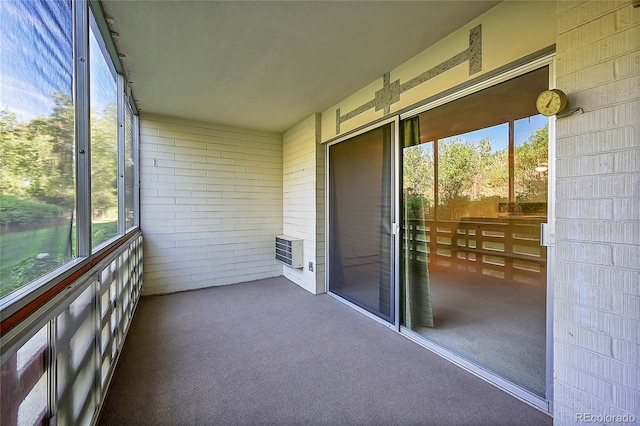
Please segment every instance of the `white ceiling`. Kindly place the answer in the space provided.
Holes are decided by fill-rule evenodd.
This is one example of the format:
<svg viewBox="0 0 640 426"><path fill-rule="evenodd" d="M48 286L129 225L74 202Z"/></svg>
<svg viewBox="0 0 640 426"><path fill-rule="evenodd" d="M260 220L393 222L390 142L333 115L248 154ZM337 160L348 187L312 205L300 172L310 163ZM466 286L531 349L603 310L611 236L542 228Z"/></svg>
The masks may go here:
<svg viewBox="0 0 640 426"><path fill-rule="evenodd" d="M104 11L114 19L110 29L120 34L115 39L118 51L126 56L123 62L141 113L154 113L256 130L281 133L315 112L322 112L496 5L498 1L265 1L182 1L102 0Z"/></svg>

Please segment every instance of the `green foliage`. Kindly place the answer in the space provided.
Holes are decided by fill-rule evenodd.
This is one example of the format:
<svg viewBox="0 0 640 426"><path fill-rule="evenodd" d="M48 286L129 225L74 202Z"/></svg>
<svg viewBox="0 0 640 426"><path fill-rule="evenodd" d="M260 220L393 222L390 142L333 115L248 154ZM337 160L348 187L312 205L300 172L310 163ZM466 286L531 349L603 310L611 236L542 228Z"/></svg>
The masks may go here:
<svg viewBox="0 0 640 426"><path fill-rule="evenodd" d="M18 122L17 115L6 110L0 111L0 156L3 160L1 170L0 189L3 194L40 201L72 209L75 201L74 121L74 107L68 96L59 93L54 95L55 105L51 116L44 118L39 117L25 123Z"/></svg>
<svg viewBox="0 0 640 426"><path fill-rule="evenodd" d="M413 219L424 219L425 215L424 208L424 198L417 196L409 196L405 194L404 202L405 204L405 213L407 217Z"/></svg>
<svg viewBox="0 0 640 426"><path fill-rule="evenodd" d="M51 219L55 219L61 217L63 210L61 207L39 202L25 200L12 196L4 195L0 195L0 223L3 229L11 230L13 228L19 228L27 226L34 227L38 223L45 223Z"/></svg>
<svg viewBox="0 0 640 426"><path fill-rule="evenodd" d="M438 178L440 203L445 204L453 202L462 198L468 197L468 190L473 190L474 177L478 175L478 172L481 166L482 150L486 145L481 142L477 144L468 143L462 139L456 138L447 141L443 140L439 141L438 152L439 157Z"/></svg>
<svg viewBox="0 0 640 426"><path fill-rule="evenodd" d="M76 239L69 236L72 232L71 215L75 207L76 175L75 110L71 97L61 93L51 95L55 105L48 117L37 117L28 121L21 121L16 114L6 109L0 111L0 184L0 223L2 230L0 237L0 253L2 258L0 264L0 296L36 278L70 259ZM91 175L92 179L91 196L91 207L94 212L117 212L117 117L115 105L108 105L103 112L91 111ZM92 238L96 245L117 235L116 222L94 225ZM40 256L47 252L50 256Z"/></svg>
<svg viewBox="0 0 640 426"><path fill-rule="evenodd" d="M509 153L507 148L491 152L492 139L487 138L475 141L467 141L461 138L438 140L438 218L442 220L458 220L463 217L495 217L498 213L498 206L508 201L509 193ZM536 171L536 167L547 164L548 148L548 125L533 133L522 145L515 147L514 176L514 186L517 202L535 205L539 211L541 205L547 202L547 173ZM406 213L412 217L433 217L435 169L431 143L409 147L403 150L403 189ZM534 207L522 210L523 215Z"/></svg>
<svg viewBox="0 0 640 426"><path fill-rule="evenodd" d="M32 227L22 231L0 234L0 283L5 284L12 282L11 275L11 270L19 263L30 256L34 256L40 253L48 253L55 258L61 257L67 260L71 259L75 250L75 228L70 228L71 222L61 226L55 226L37 229Z"/></svg>
<svg viewBox="0 0 640 426"><path fill-rule="evenodd" d="M117 157L117 110L115 105L108 105L102 113L93 112L91 118L91 183L92 209L106 211L117 206L117 182L118 176Z"/></svg>
<svg viewBox="0 0 640 426"><path fill-rule="evenodd" d="M403 191L405 199L405 207L407 212L410 216L415 218L432 217L435 198L434 195L434 161L432 144L423 144L403 149Z"/></svg>
<svg viewBox="0 0 640 426"><path fill-rule="evenodd" d="M540 172L535 170L537 166L548 165L548 125L539 129L534 133L522 145L515 147L515 158L514 173L516 198L519 203L541 202L547 203L547 185L548 175L546 171Z"/></svg>
<svg viewBox="0 0 640 426"><path fill-rule="evenodd" d="M63 226L34 229L18 232L0 234L0 281L0 297L20 287L37 278L41 275L71 260L74 256L75 251L76 229L68 224ZM117 222L108 222L106 223L97 223L92 225L92 239L94 246L117 235ZM48 257L37 259L38 254L49 253Z"/></svg>
<svg viewBox="0 0 640 426"><path fill-rule="evenodd" d="M28 122L19 122L16 114L5 109L0 112L0 156L2 163L0 170L0 190L2 194L43 202L63 207L69 210L73 209L75 204L75 148L74 129L75 113L73 103L67 95L57 93L53 95L55 103L51 116L35 118ZM103 112L92 112L91 121L91 130L92 206L94 210L107 211L117 206L117 113L115 105L108 105Z"/></svg>
<svg viewBox="0 0 640 426"><path fill-rule="evenodd" d="M109 223L95 224L92 225L92 245L96 246L116 236L117 234L117 222L107 222Z"/></svg>
<svg viewBox="0 0 640 426"><path fill-rule="evenodd" d="M62 264L63 262L62 256L53 256L48 253L41 253L26 258L14 266L11 270L11 285L2 288L0 291L2 295L14 290L22 286L51 271Z"/></svg>

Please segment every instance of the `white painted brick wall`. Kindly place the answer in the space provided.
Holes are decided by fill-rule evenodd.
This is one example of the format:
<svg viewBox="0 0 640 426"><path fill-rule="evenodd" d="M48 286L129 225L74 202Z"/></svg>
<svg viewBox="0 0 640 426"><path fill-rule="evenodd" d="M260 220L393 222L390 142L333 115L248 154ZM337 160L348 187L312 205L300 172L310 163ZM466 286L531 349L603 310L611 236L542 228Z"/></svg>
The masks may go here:
<svg viewBox="0 0 640 426"><path fill-rule="evenodd" d="M148 115L141 118L141 227L145 236L145 294L156 294L242 282L282 275L282 265L274 260L274 237L282 232L282 136Z"/></svg>
<svg viewBox="0 0 640 426"><path fill-rule="evenodd" d="M557 86L568 94L571 105L583 107L585 114L557 120L556 239L557 258L554 292L554 422L558 426L580 423L580 415L606 416L627 415L640 424L640 97L640 8L633 8L630 1L559 1L557 12ZM599 424L620 424L606 419Z"/></svg>
<svg viewBox="0 0 640 426"><path fill-rule="evenodd" d="M320 143L320 114L314 114L287 131L283 137L283 234L304 240L304 268L300 270L283 266L284 276L311 292L316 294L325 292L324 277L324 148ZM313 263L313 272L308 267L310 262Z"/></svg>

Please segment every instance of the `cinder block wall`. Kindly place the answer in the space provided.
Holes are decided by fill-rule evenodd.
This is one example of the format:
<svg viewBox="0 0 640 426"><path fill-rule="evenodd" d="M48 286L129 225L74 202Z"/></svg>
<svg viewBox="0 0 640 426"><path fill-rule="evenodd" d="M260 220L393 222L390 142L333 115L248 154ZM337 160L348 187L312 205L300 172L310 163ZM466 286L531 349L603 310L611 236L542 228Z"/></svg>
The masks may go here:
<svg viewBox="0 0 640 426"><path fill-rule="evenodd" d="M585 114L557 120L557 200L556 245L557 251L554 305L554 354L555 362L554 409L555 425L568 425L587 421L602 424L621 423L622 416L634 416L636 424L640 421L640 211L640 8L633 8L630 1L599 1L569 2L559 1L557 5L557 86L568 94L571 106L584 108Z"/></svg>
<svg viewBox="0 0 640 426"><path fill-rule="evenodd" d="M324 148L320 143L320 114L313 114L286 132L283 137L283 234L304 240L304 268L300 270L284 266L284 276L311 292L316 294L325 292L324 277ZM313 272L309 268L310 261L313 265Z"/></svg>
<svg viewBox="0 0 640 426"><path fill-rule="evenodd" d="M149 115L141 117L140 135L141 157L141 227L145 236L144 282L143 292L148 295L242 282L282 275L282 265L275 261L274 237L282 232L282 136Z"/></svg>

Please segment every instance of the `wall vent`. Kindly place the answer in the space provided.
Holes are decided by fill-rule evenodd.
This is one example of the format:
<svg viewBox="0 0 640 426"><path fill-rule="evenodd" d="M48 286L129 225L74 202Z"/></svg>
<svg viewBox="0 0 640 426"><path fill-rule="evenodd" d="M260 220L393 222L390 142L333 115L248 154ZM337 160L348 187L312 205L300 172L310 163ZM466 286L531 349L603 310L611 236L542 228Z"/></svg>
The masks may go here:
<svg viewBox="0 0 640 426"><path fill-rule="evenodd" d="M303 240L280 235L281 236L276 236L275 244L275 259L292 268L303 268Z"/></svg>

